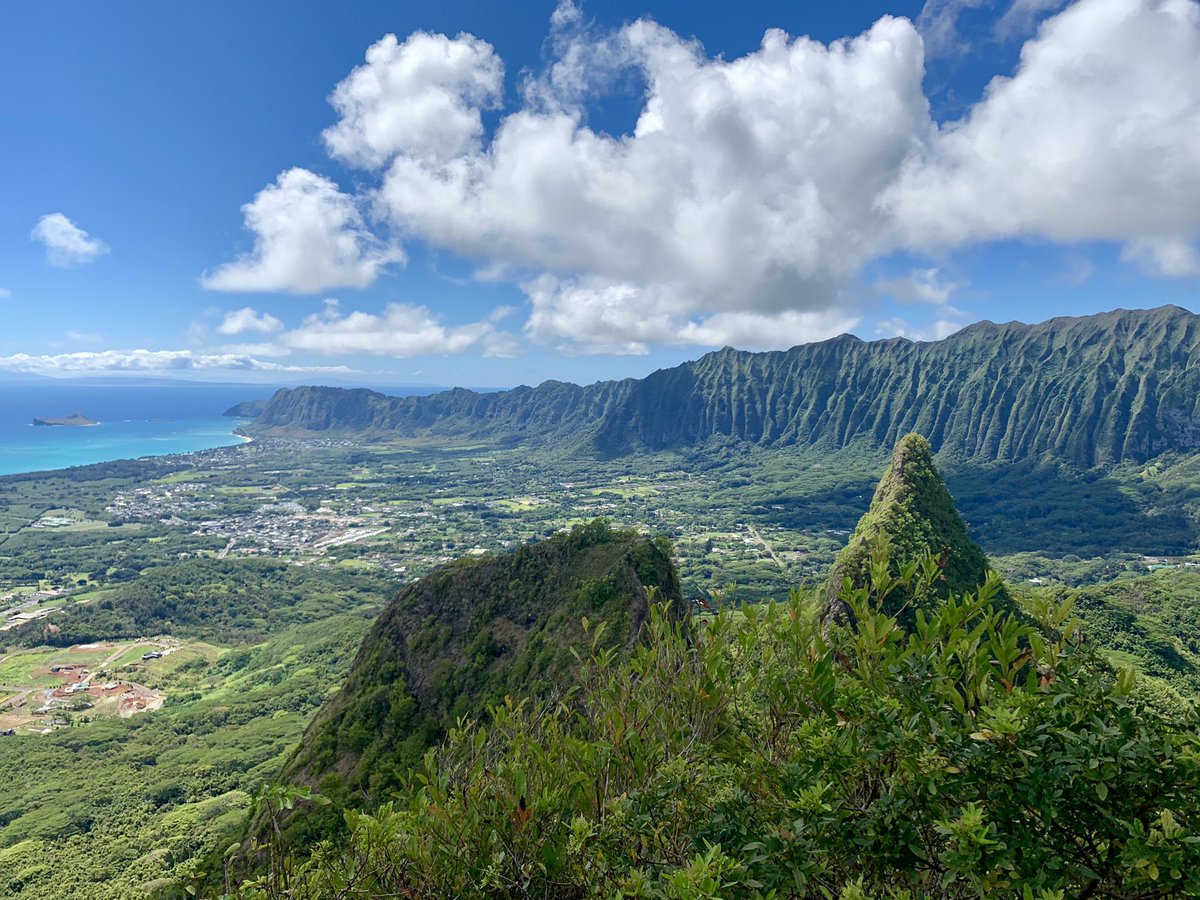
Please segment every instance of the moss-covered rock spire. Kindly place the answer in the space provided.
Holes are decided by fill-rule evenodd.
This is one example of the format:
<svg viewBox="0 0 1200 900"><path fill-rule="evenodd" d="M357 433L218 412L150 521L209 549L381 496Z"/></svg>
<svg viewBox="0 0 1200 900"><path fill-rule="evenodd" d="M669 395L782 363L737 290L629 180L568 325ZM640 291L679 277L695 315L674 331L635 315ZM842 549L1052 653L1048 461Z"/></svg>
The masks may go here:
<svg viewBox="0 0 1200 900"><path fill-rule="evenodd" d="M986 581L990 565L984 553L969 537L966 525L955 508L952 496L934 465L932 447L923 436L911 432L897 443L890 466L879 483L869 510L860 520L846 547L838 555L822 594L821 619L826 622L841 618L846 611L838 596L847 578L853 587L863 587L869 580L873 549L882 542L886 545L892 574L897 574L902 566L932 553L942 570L932 595L917 602L901 589L887 596L883 610L891 614L953 594L974 592Z"/></svg>

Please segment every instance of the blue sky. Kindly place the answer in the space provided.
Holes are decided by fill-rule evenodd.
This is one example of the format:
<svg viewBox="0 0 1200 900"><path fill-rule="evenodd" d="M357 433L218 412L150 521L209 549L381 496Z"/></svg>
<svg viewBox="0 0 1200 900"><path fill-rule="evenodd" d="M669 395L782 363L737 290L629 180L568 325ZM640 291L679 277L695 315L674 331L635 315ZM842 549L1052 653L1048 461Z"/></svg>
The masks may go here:
<svg viewBox="0 0 1200 900"><path fill-rule="evenodd" d="M1168 303L1200 309L1200 4L1192 0L931 0L927 3L698 3L282 2L7 3L0 15L0 369L61 377L130 374L218 380L460 384L482 386L639 376L724 345L776 349L841 333L935 339L977 319L1025 321Z"/></svg>

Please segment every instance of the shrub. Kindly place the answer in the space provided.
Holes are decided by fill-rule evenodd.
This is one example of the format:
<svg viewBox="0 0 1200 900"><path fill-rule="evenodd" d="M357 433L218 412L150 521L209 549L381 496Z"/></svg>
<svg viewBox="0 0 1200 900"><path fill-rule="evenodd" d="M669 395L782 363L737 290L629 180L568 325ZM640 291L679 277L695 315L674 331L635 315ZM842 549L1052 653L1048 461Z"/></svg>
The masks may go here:
<svg viewBox="0 0 1200 900"><path fill-rule="evenodd" d="M844 595L857 626L822 631L803 598L721 614L692 629L654 613L647 643L624 663L593 633L593 647L580 655L577 685L554 703L505 702L489 711L485 724L463 720L402 792L372 814L347 812L348 840L321 844L308 858L282 866L290 896L793 897L1119 896L1166 897L1200 893L1200 741L1194 712L1166 717L1140 698L1133 673L1113 671L1083 642L1069 604L1034 609L1035 624L994 605L998 580L915 613L909 628L882 611L892 591L911 597L930 591L938 567L913 563L897 576L877 566L870 586ZM244 887L246 896L280 896L281 874Z"/></svg>

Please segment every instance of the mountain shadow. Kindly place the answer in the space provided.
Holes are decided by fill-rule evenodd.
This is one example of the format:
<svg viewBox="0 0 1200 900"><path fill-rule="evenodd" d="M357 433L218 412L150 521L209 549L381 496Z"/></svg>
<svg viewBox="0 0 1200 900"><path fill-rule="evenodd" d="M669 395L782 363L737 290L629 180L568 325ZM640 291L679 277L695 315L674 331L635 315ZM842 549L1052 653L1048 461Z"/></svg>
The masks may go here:
<svg viewBox="0 0 1200 900"><path fill-rule="evenodd" d="M1196 549L1196 523L1187 510L1191 492L1169 485L1165 488L1132 472L1110 473L1095 469L1083 471L1048 460L1033 460L1002 467L961 465L947 468L946 478L957 499L959 509L990 552L998 554L1029 552L1099 556L1119 551L1152 555L1184 555Z"/></svg>

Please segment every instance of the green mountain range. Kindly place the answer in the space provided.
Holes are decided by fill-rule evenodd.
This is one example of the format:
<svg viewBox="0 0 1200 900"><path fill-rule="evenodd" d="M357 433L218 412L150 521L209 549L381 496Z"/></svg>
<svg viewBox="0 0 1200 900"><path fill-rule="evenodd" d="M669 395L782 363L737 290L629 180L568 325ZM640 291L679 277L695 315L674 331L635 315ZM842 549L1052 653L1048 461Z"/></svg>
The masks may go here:
<svg viewBox="0 0 1200 900"><path fill-rule="evenodd" d="M321 708L282 776L298 800L315 786L325 807L279 803L261 810L251 832L269 853L267 872L245 896L725 897L1194 896L1200 885L1194 822L1200 813L1200 740L1190 702L1161 679L1115 673L1084 636L1068 605L1033 601L1022 615L990 581L986 557L969 539L923 436L902 437L870 507L828 580L862 590L840 592L844 615L831 615L829 588L816 607L798 592L783 606L752 607L695 622L687 616L666 544L594 522L502 556L453 563L402 590L367 634L343 688ZM1160 653L1157 623L1120 653ZM1126 606L1097 595L1098 626L1111 625ZM910 597L888 594L896 576ZM904 615L916 599L922 615Z"/></svg>
<svg viewBox="0 0 1200 900"><path fill-rule="evenodd" d="M977 323L939 342L914 342L899 338L868 343L849 335L776 352L752 353L727 348L647 377L579 386L555 381L488 394L459 389L422 397L389 397L372 391L311 387L282 390L263 406L233 407L231 415L256 416L251 433L342 432L410 437L447 436L512 440L564 439L608 455L702 445L711 440L732 438L764 446L804 445L832 449L857 444L888 448L912 430L926 435L936 451L974 462L1025 460L1045 455L1082 467L1146 461L1168 451L1188 453L1200 450L1200 317L1175 306L1147 310L1121 310L1080 318L1057 318L1036 325Z"/></svg>

